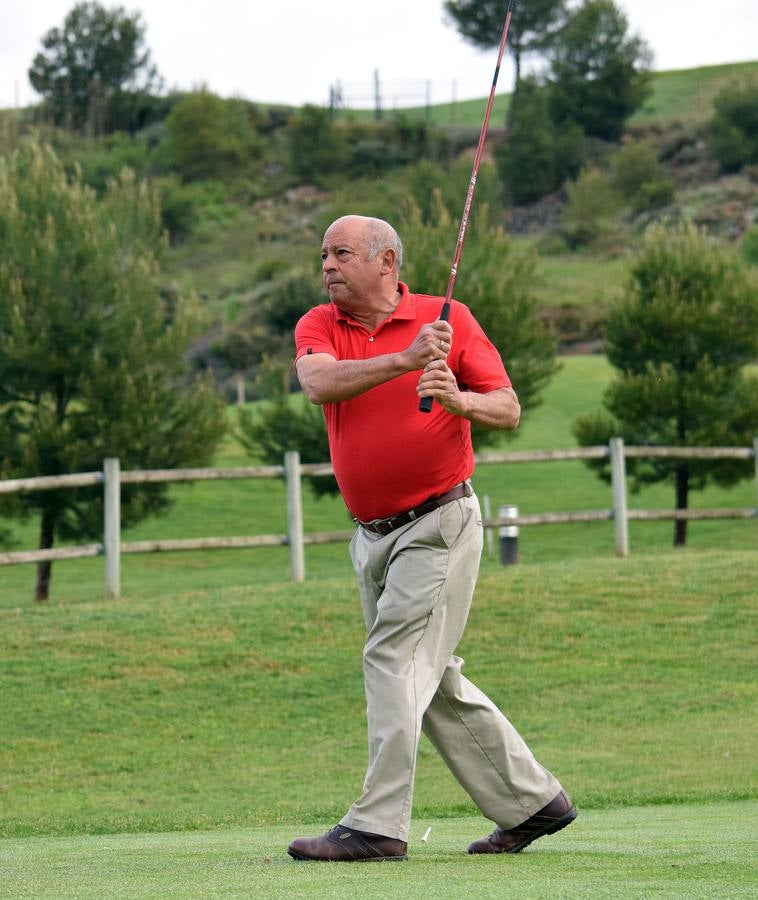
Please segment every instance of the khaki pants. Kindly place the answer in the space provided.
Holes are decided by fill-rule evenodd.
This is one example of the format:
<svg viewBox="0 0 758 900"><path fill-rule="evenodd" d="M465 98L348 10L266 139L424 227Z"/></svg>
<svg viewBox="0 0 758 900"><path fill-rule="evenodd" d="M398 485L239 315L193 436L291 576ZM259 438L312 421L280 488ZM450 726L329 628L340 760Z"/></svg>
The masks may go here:
<svg viewBox="0 0 758 900"><path fill-rule="evenodd" d="M367 704L369 764L363 791L341 822L344 826L408 841L417 749L422 729L483 814L504 828L516 826L543 807L562 789L557 780L536 761L526 744L499 709L460 672L464 661L453 654L464 630L477 577L482 545L482 525L478 500L475 495L445 505L384 537L359 527L349 548L358 579L364 617L368 633L364 651L364 676Z"/></svg>

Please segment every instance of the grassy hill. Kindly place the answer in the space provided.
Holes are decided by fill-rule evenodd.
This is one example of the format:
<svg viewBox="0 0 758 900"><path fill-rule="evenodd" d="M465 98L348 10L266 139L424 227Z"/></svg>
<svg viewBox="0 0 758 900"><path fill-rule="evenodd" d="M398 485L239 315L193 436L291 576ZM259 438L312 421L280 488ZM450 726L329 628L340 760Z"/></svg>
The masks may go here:
<svg viewBox="0 0 758 900"><path fill-rule="evenodd" d="M631 121L635 124L655 122L664 125L673 121L694 123L701 122L710 117L712 99L726 86L758 73L758 61L699 67L688 69L651 72L651 95ZM410 117L429 117L434 124L447 128L480 129L487 95L479 99L437 104L430 107L415 107L401 110ZM493 104L491 122L494 134L503 127L510 99L510 92L502 84ZM350 110L350 114L360 119L373 118L373 110Z"/></svg>

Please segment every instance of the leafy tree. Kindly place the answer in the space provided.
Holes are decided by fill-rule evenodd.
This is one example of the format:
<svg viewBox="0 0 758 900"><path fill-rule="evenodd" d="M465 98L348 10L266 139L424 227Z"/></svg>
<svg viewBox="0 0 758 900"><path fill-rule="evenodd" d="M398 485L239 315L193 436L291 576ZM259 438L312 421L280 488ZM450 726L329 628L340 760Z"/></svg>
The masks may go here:
<svg viewBox="0 0 758 900"><path fill-rule="evenodd" d="M266 361L272 364L279 362L288 368L291 362L293 334L297 321L308 309L324 300L323 291L318 278L310 271L301 266L280 265L276 260L264 260L255 273L256 287L248 294L243 309L210 342L206 350L195 355L195 364L204 368L213 367L217 382L224 381L232 374L239 387L248 379L258 380L259 372L267 368ZM268 396L268 392L261 394L256 390L257 396ZM266 376L267 391L271 377ZM238 386L237 393L239 399L241 392Z"/></svg>
<svg viewBox="0 0 758 900"><path fill-rule="evenodd" d="M758 357L758 283L754 274L746 269L732 249L719 244L689 223L672 227L658 223L647 230L641 252L633 264L625 297L609 316L607 328L607 354L618 374L603 396L604 412L579 417L573 429L581 445L605 444L612 435L620 435L631 445L709 446L750 445L758 427L758 377L747 373L746 366ZM726 486L752 474L753 462L649 459L628 461L634 488L661 481L674 483L676 509L687 509L690 491L702 489L710 480ZM675 522L674 544L686 543L686 520ZM607 464L593 466L607 479Z"/></svg>
<svg viewBox="0 0 758 900"><path fill-rule="evenodd" d="M294 175L298 181L322 185L333 173L341 171L348 158L348 150L346 142L334 124L328 110L307 104L288 122L287 129L290 163Z"/></svg>
<svg viewBox="0 0 758 900"><path fill-rule="evenodd" d="M552 117L556 123L571 122L579 124L587 135L611 141L619 140L625 120L643 103L649 91L649 70L651 55L646 43L639 37L629 35L627 18L612 0L584 0L581 6L570 14L548 53Z"/></svg>
<svg viewBox="0 0 758 900"><path fill-rule="evenodd" d="M527 78L521 82L512 99L510 127L505 141L495 145L495 156L500 176L513 203L519 205L531 203L552 191L559 185L556 163L556 136L549 110L546 92L539 85L535 78Z"/></svg>
<svg viewBox="0 0 758 900"><path fill-rule="evenodd" d="M544 51L552 43L565 14L565 0L526 0L526 2L516 2L512 10L508 39L508 45L513 56L515 65L515 82L517 89L521 82L522 57L527 53ZM501 0L446 0L444 8L464 38L480 48L498 47L502 34L504 6Z"/></svg>
<svg viewBox="0 0 758 900"><path fill-rule="evenodd" d="M166 120L167 142L167 153L172 164L186 181L218 178L222 179L247 167L261 155L261 144L254 125L255 112L244 101L223 99L204 89L186 95L174 106Z"/></svg>
<svg viewBox="0 0 758 900"><path fill-rule="evenodd" d="M291 362L266 358L263 363L256 382L257 389L267 397L267 403L258 405L255 410L243 409L238 412L239 439L252 456L272 464L281 464L285 451L298 450L302 463L327 463L330 457L328 437L323 411L306 400L301 393L294 396L290 395ZM305 479L317 497L340 493L334 476L309 476Z"/></svg>
<svg viewBox="0 0 758 900"><path fill-rule="evenodd" d="M85 2L75 5L67 15L61 28L51 28L42 39L43 48L35 57L28 74L32 87L43 97L51 112L54 124L73 130L88 130L95 135L111 130L110 111L125 90L144 93L157 86L159 79L145 44L145 29L139 13L127 13L123 7L107 9L98 2Z"/></svg>
<svg viewBox="0 0 758 900"><path fill-rule="evenodd" d="M329 450L327 432L322 410L290 394L294 381L292 354L295 324L306 311L324 300L323 290L310 272L299 266L283 271L274 270L270 279L262 282L247 313L236 326L225 333L221 352L226 360L238 369L255 373L255 394L266 398L266 402L258 405L255 410L241 409L238 415L239 437L252 456L272 464L280 464L287 450L298 450L302 462L319 463L329 461ZM306 479L316 496L339 493L334 477L320 476Z"/></svg>
<svg viewBox="0 0 758 900"><path fill-rule="evenodd" d="M714 100L714 114L709 126L709 142L712 154L725 172L736 172L746 165L758 165L758 77L738 85L731 85L723 89Z"/></svg>
<svg viewBox="0 0 758 900"><path fill-rule="evenodd" d="M541 402L540 392L557 369L554 335L544 326L538 314L534 255L514 253L512 240L501 228L486 226L487 211L481 203L471 220L454 295L465 301L502 356L521 403L524 417ZM406 260L401 276L415 291L443 295L447 284L457 224L441 203L432 221L424 224L417 207L409 202L402 215L398 229L404 242ZM499 438L500 432L477 430L473 436L478 447Z"/></svg>
<svg viewBox="0 0 758 900"><path fill-rule="evenodd" d="M27 477L101 469L104 457L118 457L125 468L176 467L205 464L224 431L223 411L207 380L188 380L184 356L197 324L193 309L176 295L157 290L158 254L162 244L159 210L153 192L127 171L109 185L102 199L82 183L80 174L70 178L51 149L28 143L10 157L0 158L0 448L0 477ZM39 548L51 548L56 539L91 539L102 533L102 492L99 487L20 494L13 506L4 506L5 514L39 515ZM127 526L167 506L166 485L126 486L122 502L122 523ZM51 572L50 562L38 566L36 598L47 599Z"/></svg>

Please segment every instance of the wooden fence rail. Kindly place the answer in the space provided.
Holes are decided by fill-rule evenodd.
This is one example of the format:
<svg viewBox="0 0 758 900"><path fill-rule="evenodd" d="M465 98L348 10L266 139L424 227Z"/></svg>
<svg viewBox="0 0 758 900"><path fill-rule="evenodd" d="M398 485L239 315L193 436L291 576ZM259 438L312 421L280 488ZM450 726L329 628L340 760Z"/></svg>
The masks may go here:
<svg viewBox="0 0 758 900"><path fill-rule="evenodd" d="M120 593L120 559L123 554L171 551L289 546L291 578L301 582L305 576L304 545L348 541L353 533L353 529L305 534L303 530L301 485L303 476L325 476L334 474L329 463L301 464L298 452L285 453L284 465L216 469L210 468L120 471L118 459L106 459L103 471L0 481L0 494L103 485L105 506L103 542L71 547L0 553L0 566L89 557L105 555L106 595L117 598ZM626 556L629 552L628 522L661 520L742 519L758 517L758 440L756 436L752 447L689 448L626 446L621 438L613 438L608 446L546 450L489 452L476 455L477 465L597 459L609 458L611 465L612 506L607 509L528 514L486 515L482 522L487 529L613 520L616 554ZM287 534L278 534L121 542L120 515L120 485L126 484L180 482L283 477L286 483L287 503ZM626 458L736 459L745 460L754 459L756 467L756 507L735 509L629 510L627 506L625 463Z"/></svg>

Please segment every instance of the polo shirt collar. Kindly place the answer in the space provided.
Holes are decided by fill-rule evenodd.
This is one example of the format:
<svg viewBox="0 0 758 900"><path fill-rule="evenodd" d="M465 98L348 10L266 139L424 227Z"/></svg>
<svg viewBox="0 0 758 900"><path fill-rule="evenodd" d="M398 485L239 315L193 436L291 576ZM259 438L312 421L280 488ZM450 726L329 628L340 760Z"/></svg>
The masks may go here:
<svg viewBox="0 0 758 900"><path fill-rule="evenodd" d="M399 281L398 286L401 296L398 305L388 318L381 323L380 328L392 320L412 320L416 318L415 303L415 296L410 292L406 283ZM336 317L338 321L344 321L356 324L360 324L351 316L335 306Z"/></svg>

